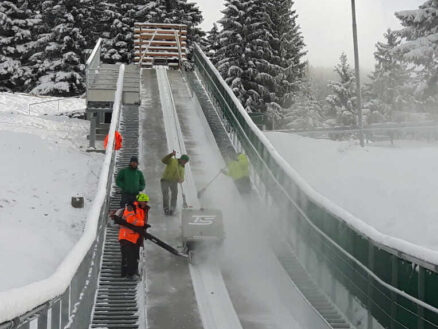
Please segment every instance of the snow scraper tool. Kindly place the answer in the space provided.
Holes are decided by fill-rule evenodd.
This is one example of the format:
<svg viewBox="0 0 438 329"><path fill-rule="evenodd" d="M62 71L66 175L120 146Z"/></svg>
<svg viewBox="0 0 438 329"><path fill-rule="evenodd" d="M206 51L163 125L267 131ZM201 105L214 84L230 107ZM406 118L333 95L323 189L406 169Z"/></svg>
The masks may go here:
<svg viewBox="0 0 438 329"><path fill-rule="evenodd" d="M189 208L186 200L186 196L184 192L184 190L182 185L181 183L182 196L183 204L183 208Z"/></svg>
<svg viewBox="0 0 438 329"><path fill-rule="evenodd" d="M222 172L225 168L222 169L215 175L213 179L208 182L205 186L198 191L197 196L199 199L200 197L210 185L211 184L217 179Z"/></svg>

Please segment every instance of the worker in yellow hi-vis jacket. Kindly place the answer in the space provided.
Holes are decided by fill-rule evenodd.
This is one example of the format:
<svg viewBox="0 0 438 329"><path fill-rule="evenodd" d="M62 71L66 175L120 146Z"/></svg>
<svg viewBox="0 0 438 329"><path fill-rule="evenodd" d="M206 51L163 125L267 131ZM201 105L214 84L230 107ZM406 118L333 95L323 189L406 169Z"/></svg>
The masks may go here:
<svg viewBox="0 0 438 329"><path fill-rule="evenodd" d="M244 153L238 153L236 158L228 163L226 168L222 170L223 174L230 176L234 181L238 190L242 193L249 193L251 190L251 183L249 175L249 161L247 157Z"/></svg>
<svg viewBox="0 0 438 329"><path fill-rule="evenodd" d="M189 156L185 154L179 158L175 158L176 150L167 155L161 160L166 166L161 179L161 187L163 198L163 210L166 215L173 215L174 210L175 212L178 190L178 183L182 183L184 180L184 168L187 162L189 162ZM169 204L169 189L171 194L170 205Z"/></svg>

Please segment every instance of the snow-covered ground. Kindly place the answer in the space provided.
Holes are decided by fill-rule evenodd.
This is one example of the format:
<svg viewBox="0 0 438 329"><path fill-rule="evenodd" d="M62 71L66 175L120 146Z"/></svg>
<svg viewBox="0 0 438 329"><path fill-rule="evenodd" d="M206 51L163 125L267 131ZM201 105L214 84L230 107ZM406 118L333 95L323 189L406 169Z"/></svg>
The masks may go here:
<svg viewBox="0 0 438 329"><path fill-rule="evenodd" d="M29 114L33 116L65 113L77 111L81 110L82 112L86 107L86 99L72 97L70 98L65 98L42 96L30 96L26 94L19 94L0 92L0 111L6 111L23 114Z"/></svg>
<svg viewBox="0 0 438 329"><path fill-rule="evenodd" d="M0 175L1 179L0 200L0 292L46 278L51 275L81 235L88 210L95 193L104 155L84 152L88 143L86 137L89 127L88 121L59 116L57 103L48 103L28 116L28 104L45 99L21 95L0 93ZM60 101L68 106L61 105L62 112L70 112L83 109L85 104L83 99L71 99ZM86 206L82 209L75 209L70 205L71 197L77 195L84 196Z"/></svg>
<svg viewBox="0 0 438 329"><path fill-rule="evenodd" d="M438 143L399 141L393 146L386 144L373 144L361 148L356 141L336 141L312 139L296 135L276 132L267 132L266 135L285 160L317 191L358 218L384 234L398 238L438 251L438 147Z"/></svg>

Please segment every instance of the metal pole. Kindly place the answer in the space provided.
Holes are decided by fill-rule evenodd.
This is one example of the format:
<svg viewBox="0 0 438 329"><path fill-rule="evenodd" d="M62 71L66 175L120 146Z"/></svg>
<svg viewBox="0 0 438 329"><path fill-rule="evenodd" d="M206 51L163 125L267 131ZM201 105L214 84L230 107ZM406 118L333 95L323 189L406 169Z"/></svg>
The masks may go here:
<svg viewBox="0 0 438 329"><path fill-rule="evenodd" d="M356 13L355 0L351 0L352 11L353 33L354 50L355 66L356 84L357 102L358 124L359 128L360 144L363 148L364 146L363 124L362 115L361 92L360 72L359 63L358 40L357 36L357 32Z"/></svg>
<svg viewBox="0 0 438 329"><path fill-rule="evenodd" d="M95 113L92 112L91 115L92 116L90 119L90 128L89 143L89 147L91 148L95 148L96 134L96 120Z"/></svg>
<svg viewBox="0 0 438 329"><path fill-rule="evenodd" d="M423 301L425 300L425 280L426 270L421 266L419 266L418 273L418 298ZM425 316L424 308L420 306L417 306L417 328L420 329L424 329L425 325L424 314Z"/></svg>

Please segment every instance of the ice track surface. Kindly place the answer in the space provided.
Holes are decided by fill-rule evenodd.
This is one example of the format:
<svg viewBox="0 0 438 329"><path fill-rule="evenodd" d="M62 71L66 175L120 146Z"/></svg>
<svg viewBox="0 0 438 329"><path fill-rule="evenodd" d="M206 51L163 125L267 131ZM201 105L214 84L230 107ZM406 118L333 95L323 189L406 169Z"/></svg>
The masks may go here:
<svg viewBox="0 0 438 329"><path fill-rule="evenodd" d="M217 208L223 211L226 237L223 247L201 264L189 265L184 259L173 256L151 244L146 243L145 276L145 306L146 322L139 327L156 328L255 328L304 328L297 323L308 323L309 318L302 322L295 319L296 311L300 309L296 288L270 249L266 239L263 217L272 215L256 200L242 198L229 178L222 176L203 193L202 199L198 200L196 194L225 164L197 99L190 91L188 85L181 72L158 68L154 70L143 70L141 90L142 102L140 110L140 164L145 174L147 184L146 191L151 197L150 222L152 226L151 232L174 246L181 246L181 227L180 212L171 217L163 215L159 179L164 168L160 158L175 149L179 155L186 153L190 155L190 163L186 168L186 180L183 185L188 205L192 207ZM179 199L178 209L182 206Z"/></svg>

